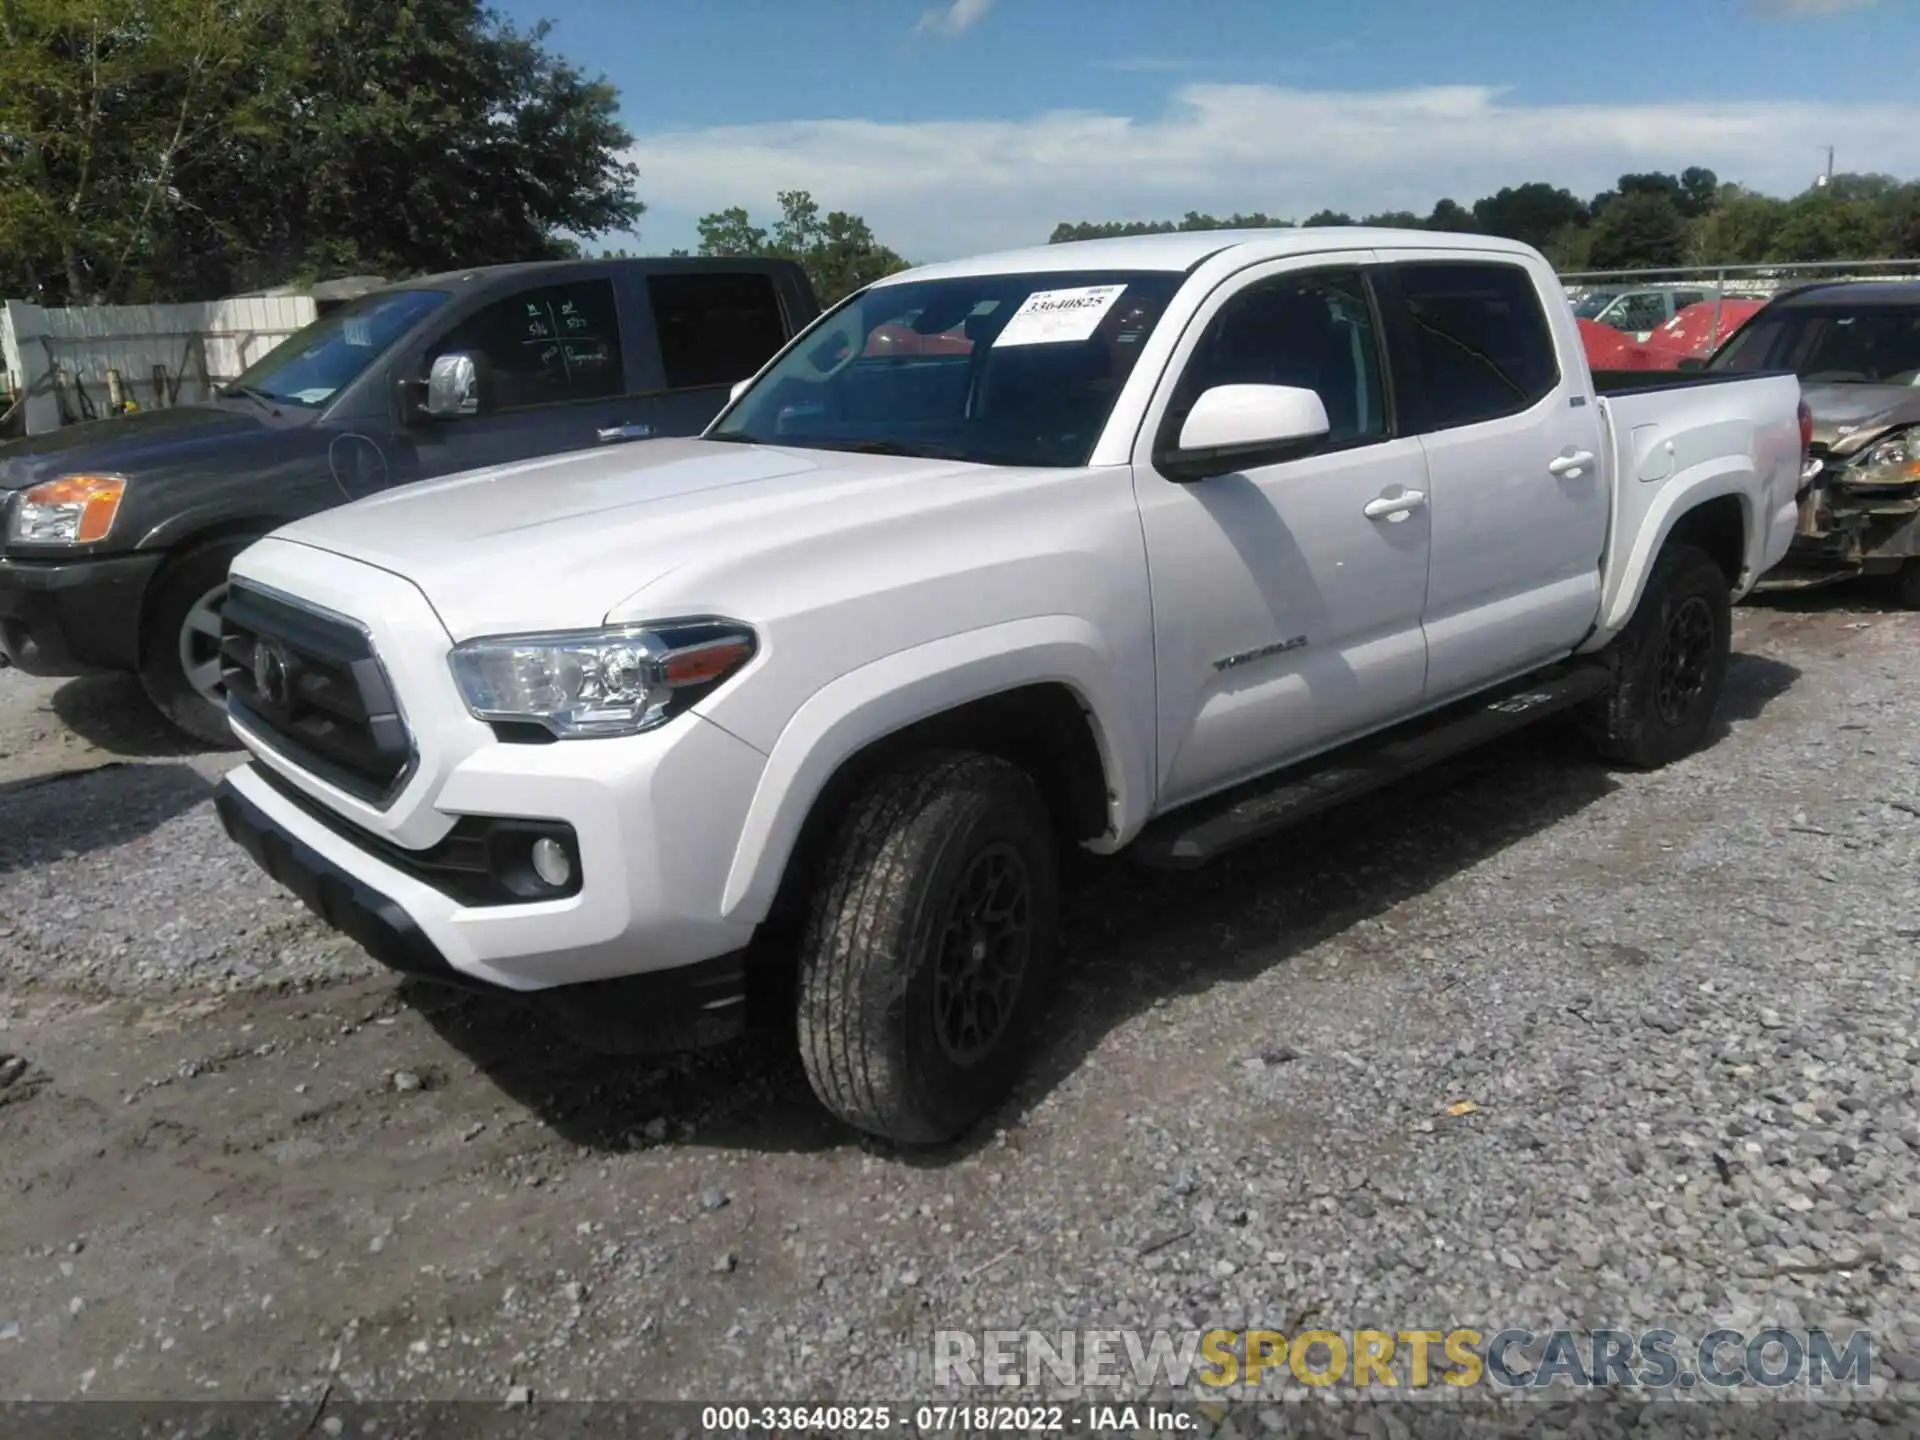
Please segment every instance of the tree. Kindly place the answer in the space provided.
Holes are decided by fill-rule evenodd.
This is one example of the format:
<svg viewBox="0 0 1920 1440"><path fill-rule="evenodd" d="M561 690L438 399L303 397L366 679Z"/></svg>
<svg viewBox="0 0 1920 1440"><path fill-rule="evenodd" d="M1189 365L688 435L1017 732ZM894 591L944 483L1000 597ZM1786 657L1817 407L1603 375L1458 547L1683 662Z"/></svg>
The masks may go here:
<svg viewBox="0 0 1920 1440"><path fill-rule="evenodd" d="M839 210L822 215L809 191L783 191L776 198L782 212L769 231L754 224L748 212L738 207L704 216L697 221L701 255L762 255L796 260L802 265L822 306L831 304L872 282L907 267L907 261L877 241L865 219Z"/></svg>
<svg viewBox="0 0 1920 1440"><path fill-rule="evenodd" d="M1442 198L1436 205L1424 224L1424 228L1438 231L1460 233L1473 233L1478 229L1472 213L1450 198Z"/></svg>
<svg viewBox="0 0 1920 1440"><path fill-rule="evenodd" d="M46 303L191 298L334 273L393 275L576 253L574 240L631 228L641 213L613 88L545 52L545 27L521 33L469 0L416 0L399 7L366 0L0 0L0 137L0 275L0 292L30 287Z"/></svg>
<svg viewBox="0 0 1920 1440"><path fill-rule="evenodd" d="M1789 205L1769 244L1767 260L1790 262L1824 261L1842 258L1872 258L1879 248L1884 228L1877 207L1863 200L1848 200L1823 189L1811 191Z"/></svg>
<svg viewBox="0 0 1920 1440"><path fill-rule="evenodd" d="M135 273L183 204L178 191L183 170L238 138L256 133L282 98L270 87L278 77L257 56L270 31L267 0L5 0L0 5L0 284L0 293L27 293L50 304L85 302L141 287Z"/></svg>
<svg viewBox="0 0 1920 1440"><path fill-rule="evenodd" d="M1349 226L1354 224L1353 217L1343 212L1336 212L1329 210L1321 210L1300 223L1305 227L1326 227Z"/></svg>
<svg viewBox="0 0 1920 1440"><path fill-rule="evenodd" d="M1598 270L1679 266L1685 262L1689 236L1686 220L1673 193L1647 188L1626 190L1606 204L1592 227L1589 263Z"/></svg>
<svg viewBox="0 0 1920 1440"><path fill-rule="evenodd" d="M1766 259L1787 210L1785 201L1728 186L1718 197L1715 207L1696 225L1692 258L1703 264L1757 264Z"/></svg>
<svg viewBox="0 0 1920 1440"><path fill-rule="evenodd" d="M1482 232L1515 240L1543 249L1563 227L1582 225L1587 219L1587 207L1569 191L1539 182L1531 182L1517 187L1505 187L1495 194L1475 202L1471 211L1476 227Z"/></svg>

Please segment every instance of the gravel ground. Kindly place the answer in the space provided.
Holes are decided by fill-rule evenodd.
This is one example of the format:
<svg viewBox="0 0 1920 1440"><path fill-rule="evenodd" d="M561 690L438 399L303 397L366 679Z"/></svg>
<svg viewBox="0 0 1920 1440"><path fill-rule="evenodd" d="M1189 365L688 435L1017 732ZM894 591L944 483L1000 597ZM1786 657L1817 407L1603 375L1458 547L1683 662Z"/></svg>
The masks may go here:
<svg viewBox="0 0 1920 1440"><path fill-rule="evenodd" d="M1710 750L1654 776L1607 774L1559 731L1540 731L1189 877L1110 870L1073 899L1070 977L1032 1083L992 1130L954 1152L908 1160L850 1139L812 1104L796 1063L760 1044L656 1063L593 1059L507 1005L397 985L313 922L228 847L205 800L223 757L170 755L125 685L50 685L0 671L0 952L0 1106L0 1397L353 1397L924 1397L933 1329L1149 1327L1411 1328L1816 1326L1875 1332L1877 1385L1920 1378L1920 1091L1915 981L1920 949L1920 615L1884 614L1843 596L1741 611L1724 733Z"/></svg>

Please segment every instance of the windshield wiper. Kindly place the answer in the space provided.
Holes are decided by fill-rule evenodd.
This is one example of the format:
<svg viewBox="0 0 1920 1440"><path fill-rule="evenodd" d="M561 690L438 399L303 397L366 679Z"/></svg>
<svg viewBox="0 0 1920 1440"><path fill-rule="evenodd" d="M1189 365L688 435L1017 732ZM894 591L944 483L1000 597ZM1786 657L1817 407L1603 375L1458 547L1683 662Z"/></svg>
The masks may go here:
<svg viewBox="0 0 1920 1440"><path fill-rule="evenodd" d="M223 398L228 395L238 395L250 400L257 406L270 415L278 414L278 398L253 388L235 384L231 384L223 387L221 393Z"/></svg>

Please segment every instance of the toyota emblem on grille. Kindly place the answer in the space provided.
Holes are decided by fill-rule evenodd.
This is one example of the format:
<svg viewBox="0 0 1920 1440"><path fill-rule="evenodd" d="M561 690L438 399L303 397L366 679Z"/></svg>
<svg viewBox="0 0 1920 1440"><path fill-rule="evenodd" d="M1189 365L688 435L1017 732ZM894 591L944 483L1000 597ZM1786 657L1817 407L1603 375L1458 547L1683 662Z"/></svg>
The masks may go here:
<svg viewBox="0 0 1920 1440"><path fill-rule="evenodd" d="M276 643L264 641L256 645L252 669L256 692L260 700L270 709L281 711L288 707L292 694L292 661L286 651Z"/></svg>

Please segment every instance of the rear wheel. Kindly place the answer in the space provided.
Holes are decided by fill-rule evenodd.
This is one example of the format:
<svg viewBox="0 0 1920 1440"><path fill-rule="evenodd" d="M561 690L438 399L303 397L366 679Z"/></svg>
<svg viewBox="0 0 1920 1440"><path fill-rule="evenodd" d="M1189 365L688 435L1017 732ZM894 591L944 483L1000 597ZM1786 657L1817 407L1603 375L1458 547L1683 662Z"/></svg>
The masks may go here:
<svg viewBox="0 0 1920 1440"><path fill-rule="evenodd" d="M797 1001L798 1039L808 1078L823 1104L854 1127L900 1144L937 1144L957 1138L1008 1095L1024 1067L1034 1026L1045 1002L1057 945L1058 857L1049 815L1031 778L1010 763L975 753L919 756L873 780L850 806L827 860L802 945Z"/></svg>
<svg viewBox="0 0 1920 1440"><path fill-rule="evenodd" d="M143 623L140 677L148 697L165 718L191 738L215 748L234 748L238 745L228 724L220 665L220 613L227 594L228 570L234 558L253 542L252 536L210 543L184 553L163 571L148 599Z"/></svg>
<svg viewBox="0 0 1920 1440"><path fill-rule="evenodd" d="M1588 703L1581 713L1582 726L1604 758L1630 767L1652 769L1686 756L1703 743L1723 691L1730 646L1731 618L1730 588L1726 576L1712 557L1692 545L1674 544L1660 552L1633 618L1608 649L1616 680L1610 691Z"/></svg>

